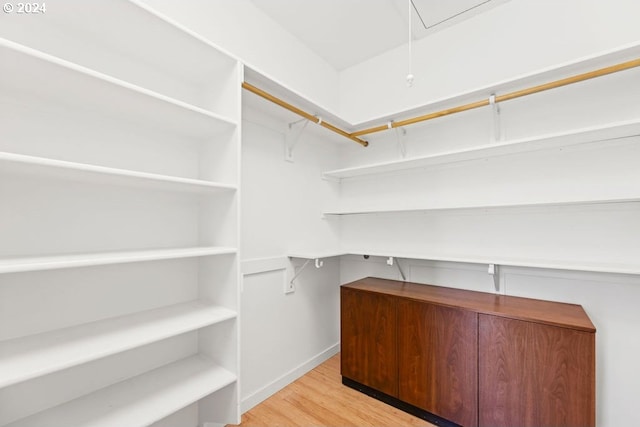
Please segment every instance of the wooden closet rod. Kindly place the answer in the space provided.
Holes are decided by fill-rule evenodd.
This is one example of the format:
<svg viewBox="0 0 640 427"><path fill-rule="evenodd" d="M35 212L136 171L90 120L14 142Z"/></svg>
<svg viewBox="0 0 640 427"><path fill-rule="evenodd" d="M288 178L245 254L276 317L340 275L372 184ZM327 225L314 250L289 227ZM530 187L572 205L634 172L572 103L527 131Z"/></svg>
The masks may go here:
<svg viewBox="0 0 640 427"><path fill-rule="evenodd" d="M368 146L368 142L350 134L325 121L290 104L256 87L246 82L243 82L241 87L247 90L282 107L330 130L352 140L365 147Z"/></svg>
<svg viewBox="0 0 640 427"><path fill-rule="evenodd" d="M603 68L543 84L501 95L495 96L495 102L501 102L537 93L551 89L560 87L617 72L640 66L640 59L635 59L630 61ZM435 112L400 121L390 123L354 132L350 134L351 138L383 131L392 128L401 127L456 113L490 105L489 98L436 112Z"/></svg>

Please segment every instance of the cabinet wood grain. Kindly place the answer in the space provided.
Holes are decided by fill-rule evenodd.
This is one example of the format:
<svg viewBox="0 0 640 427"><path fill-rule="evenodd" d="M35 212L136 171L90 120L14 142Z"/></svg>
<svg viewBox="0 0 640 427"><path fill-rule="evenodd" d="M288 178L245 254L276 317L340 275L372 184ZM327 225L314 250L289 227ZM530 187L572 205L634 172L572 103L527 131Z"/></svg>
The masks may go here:
<svg viewBox="0 0 640 427"><path fill-rule="evenodd" d="M398 321L399 399L459 424L472 427L477 425L477 313L471 311L408 300L400 300L398 304Z"/></svg>
<svg viewBox="0 0 640 427"><path fill-rule="evenodd" d="M595 426L595 335L591 333L480 314L479 325L479 426L530 426L545 427L550 426Z"/></svg>
<svg viewBox="0 0 640 427"><path fill-rule="evenodd" d="M397 358L397 299L392 296L377 293L365 292L341 288L341 371L342 375L392 396L397 397L398 393Z"/></svg>
<svg viewBox="0 0 640 427"><path fill-rule="evenodd" d="M489 314L515 319L532 321L539 323L552 325L592 332L596 329L580 305L495 294L436 286L376 278L365 278L346 285L351 289L358 289L422 301L425 301L440 305L467 309L478 313Z"/></svg>

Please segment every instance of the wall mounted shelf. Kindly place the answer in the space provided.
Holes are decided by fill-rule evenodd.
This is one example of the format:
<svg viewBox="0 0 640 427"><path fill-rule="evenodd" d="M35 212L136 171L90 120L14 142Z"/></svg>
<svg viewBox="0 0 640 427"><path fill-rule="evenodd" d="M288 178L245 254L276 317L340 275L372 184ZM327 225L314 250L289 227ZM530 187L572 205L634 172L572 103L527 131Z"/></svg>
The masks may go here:
<svg viewBox="0 0 640 427"><path fill-rule="evenodd" d="M322 259L342 256L348 254L344 252L334 251L329 251L325 252L321 251L316 252L314 251L297 251L287 254L289 258L312 259Z"/></svg>
<svg viewBox="0 0 640 427"><path fill-rule="evenodd" d="M369 117L362 119L351 120L351 126L360 129L392 121L401 122L403 118L422 114L426 112L442 110L483 99L487 99L493 94L497 95L522 90L528 87L546 84L552 81L566 78L616 64L637 59L640 55L640 43L635 42L612 49L607 50L548 67L541 68L528 73L517 75L507 79L496 81L466 89L454 94L432 100L426 103L414 105L401 112L395 111L389 111L374 117Z"/></svg>
<svg viewBox="0 0 640 427"><path fill-rule="evenodd" d="M390 252L375 250L368 250L365 248L355 248L348 250L348 254L367 255L386 258L390 256L401 259L411 259L435 261L463 263L507 266L514 267L522 267L546 269L582 271L602 273L629 274L640 274L640 264L612 263L599 263L562 260L527 259L523 258L514 258L488 255L484 256L468 255L452 255L444 254Z"/></svg>
<svg viewBox="0 0 640 427"><path fill-rule="evenodd" d="M1 342L0 347L0 387L4 387L134 348L237 317L235 312L225 308L197 302L189 302L105 320Z"/></svg>
<svg viewBox="0 0 640 427"><path fill-rule="evenodd" d="M424 206L400 208L378 209L374 208L368 209L351 209L327 211L322 214L329 217L352 215L375 215L382 214L432 212L438 211L461 210L496 209L532 208L541 207L547 208L573 206L617 204L636 203L640 202L640 195L633 197L608 198L596 199L587 199L565 200L513 203L480 204L460 205L434 206Z"/></svg>
<svg viewBox="0 0 640 427"><path fill-rule="evenodd" d="M467 149L450 151L421 157L385 162L323 172L324 179L343 179L395 172L432 166L479 159L566 147L583 144L589 144L603 141L640 135L640 120L633 120L614 123L606 125L589 127L519 139L511 141L491 144L487 144Z"/></svg>
<svg viewBox="0 0 640 427"><path fill-rule="evenodd" d="M88 427L116 427L121 426L142 427L147 426L211 394L236 381L236 376L202 356L193 356L118 383L54 408L42 412L8 425L8 427L33 427L45 425Z"/></svg>
<svg viewBox="0 0 640 427"><path fill-rule="evenodd" d="M179 192L208 193L222 191L236 191L237 187L233 185L203 180L164 175L74 162L4 152L0 152L0 165L3 173L36 175L44 178L48 178L79 181L91 184L99 184L118 185Z"/></svg>
<svg viewBox="0 0 640 427"><path fill-rule="evenodd" d="M237 125L236 121L207 110L107 75L5 39L0 39L0 60L5 65L0 72L2 88L8 94L18 94L22 97L28 93L38 97L37 102L51 102L59 107L71 105L80 108L84 106L91 105L94 112L121 120L130 121L133 116L136 122L142 124L188 135L203 136L230 130Z"/></svg>
<svg viewBox="0 0 640 427"><path fill-rule="evenodd" d="M154 250L90 253L33 257L0 258L0 273L11 273L68 268L82 267L139 262L210 256L236 253L236 248L220 247L194 247L190 248L158 249Z"/></svg>
<svg viewBox="0 0 640 427"><path fill-rule="evenodd" d="M18 15L6 16L3 20L4 34L12 35L11 39L39 50L49 52L72 63L82 64L128 82L162 93L170 93L180 86L191 87L191 91L180 91L182 96L175 94L169 95L191 104L203 106L197 102L206 100L198 97L203 93L193 89L205 87L214 89L226 86L216 78L236 66L237 58L216 46L205 38L139 0L113 0L105 3L77 3L61 4L54 10L47 10L46 19L39 20L36 27L23 32L19 27L25 25ZM173 86L165 85L168 76L173 76ZM93 51L86 51L85 46L93 46ZM218 103L223 108L229 105ZM137 36L131 37L133 31Z"/></svg>
<svg viewBox="0 0 640 427"><path fill-rule="evenodd" d="M441 253L386 251L361 247L346 248L341 252L330 252L338 256L344 256L348 255L357 256L369 255L373 257L401 259L410 259L432 261L478 264L501 266L562 270L583 271L601 273L626 274L640 274L640 264L598 262L585 262L565 260L552 260L510 257L487 255L486 256L445 254ZM309 253L305 255L298 255L294 257L305 259L318 259L323 257Z"/></svg>

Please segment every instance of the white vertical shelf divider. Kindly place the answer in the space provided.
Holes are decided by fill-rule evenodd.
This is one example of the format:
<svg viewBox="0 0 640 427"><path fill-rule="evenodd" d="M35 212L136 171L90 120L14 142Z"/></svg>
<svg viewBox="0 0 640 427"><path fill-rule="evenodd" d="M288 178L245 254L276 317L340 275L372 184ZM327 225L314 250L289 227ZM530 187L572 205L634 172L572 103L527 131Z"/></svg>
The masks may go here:
<svg viewBox="0 0 640 427"><path fill-rule="evenodd" d="M96 3L59 4L26 30L18 17L7 14L0 19L0 122L4 134L0 145L0 186L2 234L0 241L0 373L0 426L72 425L77 426L149 426L177 413L183 425L235 424L240 422L239 387L239 208L242 63L208 41L136 0L118 0Z"/></svg>

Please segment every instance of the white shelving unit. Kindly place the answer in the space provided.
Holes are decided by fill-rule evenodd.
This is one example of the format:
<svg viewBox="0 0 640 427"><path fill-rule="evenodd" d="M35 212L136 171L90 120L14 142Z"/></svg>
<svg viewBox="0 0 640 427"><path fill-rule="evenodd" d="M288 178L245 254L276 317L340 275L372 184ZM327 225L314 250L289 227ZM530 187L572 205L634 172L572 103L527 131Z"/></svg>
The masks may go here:
<svg viewBox="0 0 640 427"><path fill-rule="evenodd" d="M234 185L203 180L186 178L107 167L17 154L12 153L0 152L0 163L3 173L38 175L48 179L88 181L99 184L145 187L149 189L155 189L166 191L206 193L220 191L234 191L238 188Z"/></svg>
<svg viewBox="0 0 640 427"><path fill-rule="evenodd" d="M633 42L613 49L599 52L588 56L584 56L570 61L539 69L503 80L499 80L486 85L469 88L461 92L434 99L416 105L401 112L402 116L409 117L420 115L427 111L438 111L477 101L482 98L487 99L492 93L503 94L543 84L556 80L573 76L582 73L636 59L640 50L640 43ZM399 116L398 111L390 111L383 115L352 123L353 126L359 129L366 128L388 122L390 120L398 120Z"/></svg>
<svg viewBox="0 0 640 427"><path fill-rule="evenodd" d="M236 317L236 312L227 308L204 304L200 302L190 302L85 324L8 341L0 342L0 387L4 387L114 354L208 326Z"/></svg>
<svg viewBox="0 0 640 427"><path fill-rule="evenodd" d="M34 415L8 425L12 427L21 427L51 425L61 426L66 425L100 427L110 427L123 426L142 427L147 426L237 381L236 375L201 356L194 356L168 365L105 388L68 403Z"/></svg>
<svg viewBox="0 0 640 427"><path fill-rule="evenodd" d="M600 126L596 126L549 134L509 141L481 145L468 149L446 152L420 157L391 161L324 172L322 176L326 179L345 179L370 175L389 173L444 164L515 154L566 147L583 144L592 144L610 140L640 135L640 120L631 120Z"/></svg>
<svg viewBox="0 0 640 427"><path fill-rule="evenodd" d="M505 209L547 207L555 207L598 205L635 203L640 202L640 193L637 197L631 198L611 198L607 199L603 198L567 200L555 200L553 201L545 200L523 203L501 204L452 205L440 206L423 206L380 209L344 210L327 211L322 214L328 217L335 216L385 214L438 211L472 210L483 209Z"/></svg>
<svg viewBox="0 0 640 427"><path fill-rule="evenodd" d="M362 248L352 248L339 252L330 252L334 255L325 255L321 252L316 253L312 252L304 253L296 252L296 255L288 255L292 258L298 258L307 260L322 259L338 256L354 255L361 256L366 255L374 257L436 261L478 264L490 264L506 266L538 268L544 269L584 271L603 273L630 274L640 274L640 266L629 263L592 263L570 262L547 259L533 259L486 255L482 256L472 255L452 255L435 252L431 253L419 252L406 252L391 250L387 251L373 250Z"/></svg>
<svg viewBox="0 0 640 427"><path fill-rule="evenodd" d="M120 119L125 119L135 113L139 121L146 121L151 125L167 126L167 130L202 132L216 132L228 129L235 124L233 120L205 109L101 73L11 41L3 38L0 42L0 58L5 65L3 69L3 89L22 93L24 95L35 95L59 104L72 106L93 105L101 110L102 114L113 115ZM44 83L53 80L57 83L54 87ZM178 129L173 128L173 123L184 123ZM68 97L71 92L74 96Z"/></svg>
<svg viewBox="0 0 640 427"><path fill-rule="evenodd" d="M385 257L622 274L640 274L640 265L634 255L640 248L632 228L640 208L640 175L635 164L640 148L640 110L621 99L630 99L629 83L638 77L636 70L587 84L568 86L557 92L549 91L504 106L498 123L506 135L529 135L522 138L485 143L488 132L483 132L481 111L472 117L449 116L450 136L445 124L412 128L404 142L408 151L426 151L432 142L431 153L408 158L374 162L323 172L322 177L336 196L322 212L324 219L336 222L341 231L341 246L337 252ZM637 56L637 45L615 52L555 70L550 69L509 82L509 87L518 88L555 79ZM387 145L371 155L372 159L388 158L397 156ZM443 106L461 102L460 96L434 103ZM505 87L482 88L483 93L505 92ZM534 134L535 129L560 129L555 132ZM442 150L447 143L465 148ZM318 254L302 253L303 258L316 259ZM487 113L486 126L496 125ZM478 129L478 141L468 129ZM610 107L619 98L618 111ZM533 105L528 111L523 107L528 101ZM526 110L529 115L526 120L519 115Z"/></svg>
<svg viewBox="0 0 640 427"><path fill-rule="evenodd" d="M135 0L60 3L27 28L16 16L0 16L0 127L4 128L0 151L1 236L0 243L0 426L145 426L177 419L185 426L239 423L238 365L239 271L238 267L241 63L193 33Z"/></svg>
<svg viewBox="0 0 640 427"><path fill-rule="evenodd" d="M443 197L432 199L409 193L405 199L395 198L395 203L385 203L383 196L378 200L374 197L383 192L381 182L392 180L401 193L404 188L411 188L414 193L418 187L410 187L411 182L428 181L430 177L437 176L440 181L444 181L455 175L426 175L440 166L458 166L469 167L473 174L483 172L478 162L490 160L494 163L503 156L513 156L524 160L528 155L542 153L558 153L564 150L608 150L626 148L631 154L640 134L640 120L631 120L611 124L525 138L513 141L481 145L471 148L426 156L329 171L322 174L326 179L338 181L343 188L340 206L323 211L325 217L360 215L375 215L401 213L440 212L467 210L486 210L528 208L558 208L579 206L640 203L640 192L636 186L612 185L590 193L587 198L582 193L568 194L571 188L559 192L535 193L531 195L514 194L504 197L491 198L492 188L488 186L484 188L476 187L476 193L485 193L480 197ZM591 159L586 163L583 157L583 164L597 165L597 160ZM374 178L380 180L371 185ZM408 174L412 174L410 179L404 177ZM589 168L581 165L583 171ZM527 168L531 168L526 163L522 163ZM353 195L357 201L352 201Z"/></svg>
<svg viewBox="0 0 640 427"><path fill-rule="evenodd" d="M328 258L337 257L348 254L347 252L333 251L295 251L291 252L286 255L290 258L311 259L323 259Z"/></svg>
<svg viewBox="0 0 640 427"><path fill-rule="evenodd" d="M215 255L236 254L235 248L213 247L196 247L192 248L177 248L139 251L92 253L85 253L66 255L32 257L0 258L0 273L10 273L82 267L152 261L211 256Z"/></svg>

